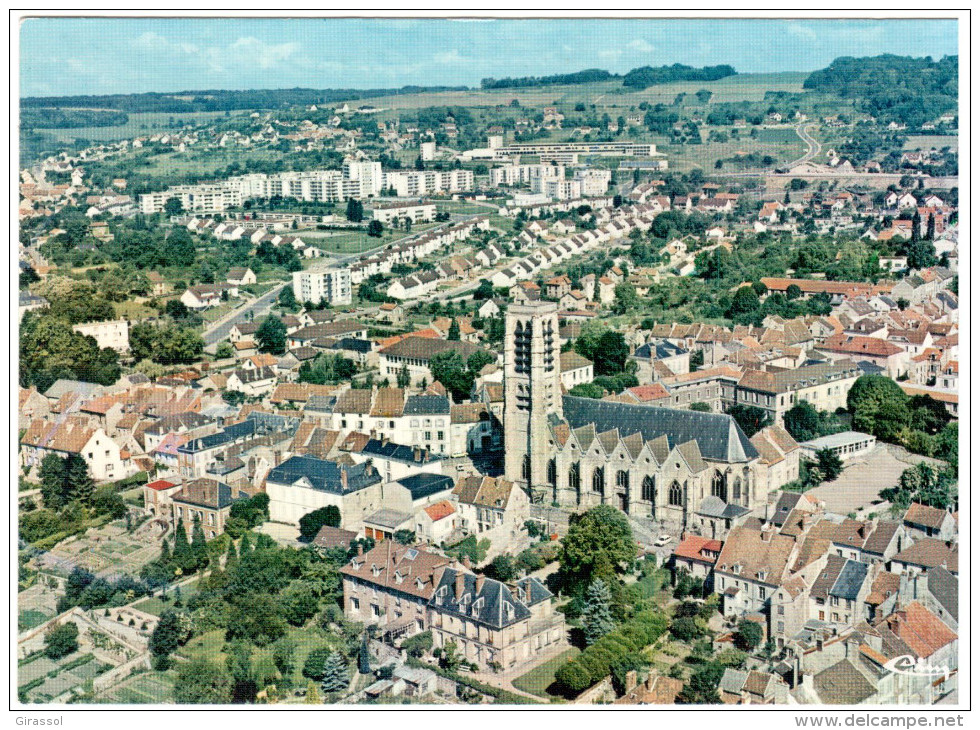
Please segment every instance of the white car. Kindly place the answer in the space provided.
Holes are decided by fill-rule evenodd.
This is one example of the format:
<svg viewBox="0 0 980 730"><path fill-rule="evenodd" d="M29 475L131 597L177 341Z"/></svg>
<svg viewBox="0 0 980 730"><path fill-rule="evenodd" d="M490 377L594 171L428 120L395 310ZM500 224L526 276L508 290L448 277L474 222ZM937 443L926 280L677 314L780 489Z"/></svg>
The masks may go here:
<svg viewBox="0 0 980 730"><path fill-rule="evenodd" d="M661 547L667 545L672 539L670 535L663 534L658 537L654 544L655 547Z"/></svg>

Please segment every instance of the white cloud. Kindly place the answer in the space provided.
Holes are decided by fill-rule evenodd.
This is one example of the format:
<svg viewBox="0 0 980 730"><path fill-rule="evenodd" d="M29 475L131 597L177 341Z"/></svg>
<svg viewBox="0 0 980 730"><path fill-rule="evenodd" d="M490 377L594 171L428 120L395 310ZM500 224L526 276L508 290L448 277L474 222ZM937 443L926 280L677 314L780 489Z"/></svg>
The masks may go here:
<svg viewBox="0 0 980 730"><path fill-rule="evenodd" d="M816 32L810 27L800 24L801 23L790 22L788 25L788 31L790 35L808 40L816 40L817 36Z"/></svg>
<svg viewBox="0 0 980 730"><path fill-rule="evenodd" d="M466 64L473 63L474 59L462 56L457 48L449 51L438 53L433 56L433 61L437 64L443 65L456 64Z"/></svg>
<svg viewBox="0 0 980 730"><path fill-rule="evenodd" d="M655 49L650 43L643 39L636 39L627 44L630 49L646 53L651 52Z"/></svg>
<svg viewBox="0 0 980 730"><path fill-rule="evenodd" d="M619 57L622 53L622 51L617 49L608 49L597 52L597 54L600 58L615 59Z"/></svg>
<svg viewBox="0 0 980 730"><path fill-rule="evenodd" d="M290 59L294 54L300 50L300 44L295 42L276 44L267 43L253 37L240 37L225 50L229 61L254 62L259 68L268 69Z"/></svg>

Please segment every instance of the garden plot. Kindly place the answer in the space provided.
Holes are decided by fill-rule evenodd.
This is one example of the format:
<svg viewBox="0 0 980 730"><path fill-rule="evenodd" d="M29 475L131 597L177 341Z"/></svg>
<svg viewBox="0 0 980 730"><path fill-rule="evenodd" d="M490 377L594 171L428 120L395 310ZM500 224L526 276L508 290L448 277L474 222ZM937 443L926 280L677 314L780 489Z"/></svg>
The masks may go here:
<svg viewBox="0 0 980 730"><path fill-rule="evenodd" d="M73 540L67 540L60 543L37 560L40 568L66 575L76 566L84 568L101 577L109 579L123 574L138 575L141 567L159 556L160 542L154 536L128 534L122 522L118 521L96 530L89 530L85 535Z"/></svg>

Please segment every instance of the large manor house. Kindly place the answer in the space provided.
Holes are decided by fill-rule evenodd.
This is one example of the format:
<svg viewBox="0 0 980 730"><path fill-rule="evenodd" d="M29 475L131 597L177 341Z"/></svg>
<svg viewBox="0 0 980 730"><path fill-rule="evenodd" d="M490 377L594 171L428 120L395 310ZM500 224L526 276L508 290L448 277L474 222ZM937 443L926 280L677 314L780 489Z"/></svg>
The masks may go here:
<svg viewBox="0 0 980 730"><path fill-rule="evenodd" d="M601 504L611 504L628 514L712 536L725 532L736 518L765 505L769 492L798 477L799 447L782 427L770 426L749 439L730 415L673 409L563 395L561 386L557 304L541 301L511 305L506 316L504 391L505 476L528 490L534 500L580 511Z"/></svg>

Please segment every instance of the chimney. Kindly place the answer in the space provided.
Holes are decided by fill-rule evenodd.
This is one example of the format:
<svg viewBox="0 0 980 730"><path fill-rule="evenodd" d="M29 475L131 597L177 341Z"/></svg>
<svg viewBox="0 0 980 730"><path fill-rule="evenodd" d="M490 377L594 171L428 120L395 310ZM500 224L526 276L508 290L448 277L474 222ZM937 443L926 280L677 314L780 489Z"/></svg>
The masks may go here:
<svg viewBox="0 0 980 730"><path fill-rule="evenodd" d="M457 601L459 601L464 593L465 585L465 573L457 571L455 579L455 596Z"/></svg>
<svg viewBox="0 0 980 730"><path fill-rule="evenodd" d="M478 574L476 578L475 585L475 594L479 595L481 592L486 579L483 574Z"/></svg>
<svg viewBox="0 0 980 730"><path fill-rule="evenodd" d="M462 562L466 570L471 570L471 561L469 556L464 554Z"/></svg>
<svg viewBox="0 0 980 730"><path fill-rule="evenodd" d="M418 447L414 447L413 450L413 461L417 462L420 461L420 450Z"/></svg>
<svg viewBox="0 0 980 730"><path fill-rule="evenodd" d="M348 488L348 474L346 468L341 467L340 472L340 478L341 482L342 490L346 492Z"/></svg>
<svg viewBox="0 0 980 730"><path fill-rule="evenodd" d="M357 546L357 555L359 556L363 556L364 552L363 543L359 542Z"/></svg>
<svg viewBox="0 0 980 730"><path fill-rule="evenodd" d="M626 673L625 682L625 690L627 694L637 687L637 674L636 670L630 670Z"/></svg>

